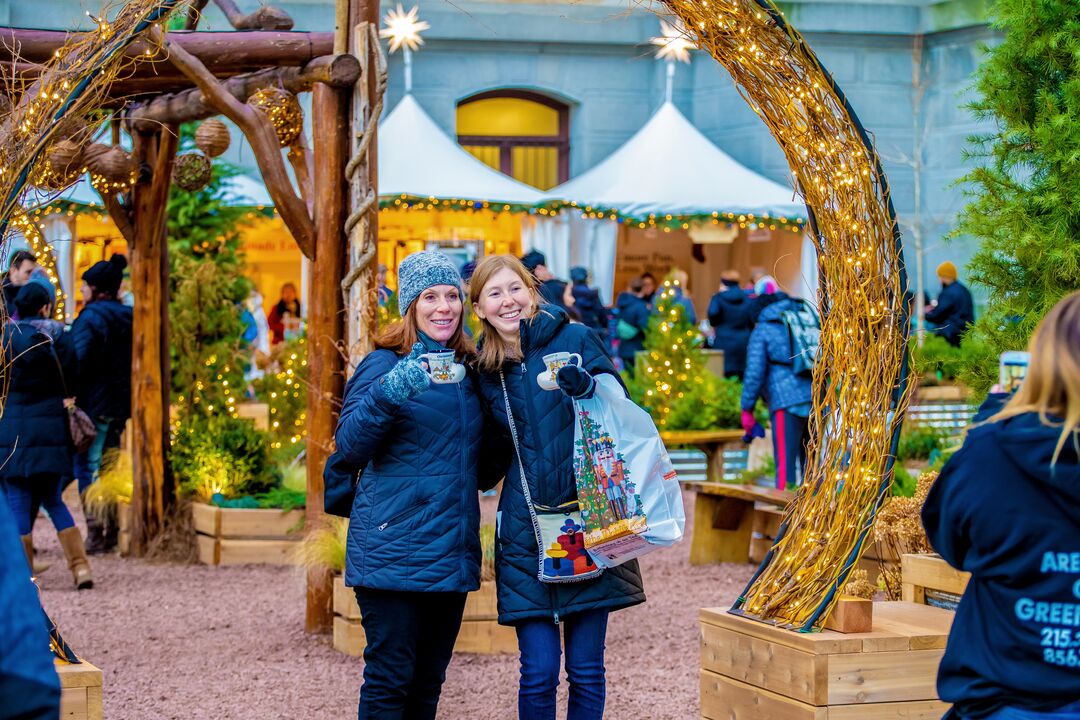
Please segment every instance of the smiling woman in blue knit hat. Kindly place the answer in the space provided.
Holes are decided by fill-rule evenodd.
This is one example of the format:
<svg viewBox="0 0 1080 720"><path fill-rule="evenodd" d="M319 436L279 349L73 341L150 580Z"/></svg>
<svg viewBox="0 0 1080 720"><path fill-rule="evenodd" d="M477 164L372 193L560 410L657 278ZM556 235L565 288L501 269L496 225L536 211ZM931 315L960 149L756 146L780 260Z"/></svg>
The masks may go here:
<svg viewBox="0 0 1080 720"><path fill-rule="evenodd" d="M360 695L358 718L434 719L442 685L462 619L466 595L480 586L480 562L478 486L483 420L473 377L463 364L472 358L473 346L463 332L463 298L459 272L447 256L437 252L419 252L405 258L398 267L400 319L376 338L376 350L365 358L348 383L336 433L336 451L326 465L360 474L352 504L347 543L345 582L355 589L366 637L364 680ZM455 364L441 371L432 353L452 354Z"/></svg>

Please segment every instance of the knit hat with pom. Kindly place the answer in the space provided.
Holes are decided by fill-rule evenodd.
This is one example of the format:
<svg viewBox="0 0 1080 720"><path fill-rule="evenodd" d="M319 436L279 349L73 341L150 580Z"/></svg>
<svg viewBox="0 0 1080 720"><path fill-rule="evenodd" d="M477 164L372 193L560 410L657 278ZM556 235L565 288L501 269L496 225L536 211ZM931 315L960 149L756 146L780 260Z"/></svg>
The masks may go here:
<svg viewBox="0 0 1080 720"><path fill-rule="evenodd" d="M117 295L123 279L123 272L127 265L126 257L122 254L115 254L107 261L100 261L95 264L83 274L82 279L90 286L100 292L112 295Z"/></svg>

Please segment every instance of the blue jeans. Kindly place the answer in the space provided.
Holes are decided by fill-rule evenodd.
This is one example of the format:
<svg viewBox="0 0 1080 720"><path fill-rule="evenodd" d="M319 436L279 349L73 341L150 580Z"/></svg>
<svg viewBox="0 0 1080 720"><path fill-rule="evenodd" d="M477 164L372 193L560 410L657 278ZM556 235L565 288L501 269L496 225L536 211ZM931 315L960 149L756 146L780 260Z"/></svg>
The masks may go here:
<svg viewBox="0 0 1080 720"><path fill-rule="evenodd" d="M93 419L97 434L96 438L89 448L83 453L76 454L74 460L74 475L78 482L78 487L80 495L97 479L104 450L119 447L120 441L120 436L123 431L126 420L98 416Z"/></svg>
<svg viewBox="0 0 1080 720"><path fill-rule="evenodd" d="M61 478L51 475L38 475L27 478L11 478L3 481L3 486L11 512L15 518L17 528L20 535L31 535L33 523L41 506L45 509L57 532L74 526L73 517L61 498L62 486Z"/></svg>
<svg viewBox="0 0 1080 720"><path fill-rule="evenodd" d="M995 712L988 716L983 720L1080 720L1080 701L1065 706L1055 711L1042 712L1013 707L1004 708Z"/></svg>
<svg viewBox="0 0 1080 720"><path fill-rule="evenodd" d="M562 644L566 647L565 667L569 685L569 698L567 720L601 720L605 704L606 686L604 659L606 631L609 612L605 610L593 610L569 615L562 620L564 643L560 643L560 626L548 619L526 620L516 627L520 651L521 675L518 704L519 720L556 720L556 694L559 683Z"/></svg>

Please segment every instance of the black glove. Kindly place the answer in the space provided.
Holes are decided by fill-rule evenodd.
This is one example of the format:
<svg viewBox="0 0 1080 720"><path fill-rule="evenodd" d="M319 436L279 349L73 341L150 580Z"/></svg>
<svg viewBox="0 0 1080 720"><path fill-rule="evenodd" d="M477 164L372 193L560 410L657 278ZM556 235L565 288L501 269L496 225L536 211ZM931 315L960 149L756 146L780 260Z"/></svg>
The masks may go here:
<svg viewBox="0 0 1080 720"><path fill-rule="evenodd" d="M573 364L564 366L558 370L556 378L559 388L568 396L575 399L587 399L591 397L595 388L595 381L591 375L579 366Z"/></svg>

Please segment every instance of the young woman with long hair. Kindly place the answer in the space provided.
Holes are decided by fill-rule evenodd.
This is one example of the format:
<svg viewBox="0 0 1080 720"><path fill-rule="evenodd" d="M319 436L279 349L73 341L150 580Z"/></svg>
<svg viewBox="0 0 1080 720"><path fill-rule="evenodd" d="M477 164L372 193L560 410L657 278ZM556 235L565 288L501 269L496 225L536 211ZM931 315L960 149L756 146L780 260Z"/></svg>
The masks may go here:
<svg viewBox="0 0 1080 720"><path fill-rule="evenodd" d="M364 678L357 717L434 720L441 689L460 626L467 592L480 588L480 558L477 474L481 465L482 413L474 378L466 376L465 364L473 358L473 346L463 332L463 296L457 269L444 254L423 251L406 257L400 264L398 301L402 319L384 331L348 383L336 433L336 453L327 463L360 474L352 504L347 543L345 582L355 589L366 637ZM439 361L429 353L443 354Z"/></svg>
<svg viewBox="0 0 1080 720"><path fill-rule="evenodd" d="M950 717L1004 720L1063 720L1080 718L1080 433L1080 292L1065 297L1042 319L1029 344L1031 359L1026 379L1003 409L970 429L961 449L945 464L928 497L921 516L932 546L954 567L971 573L971 579L957 610L937 680L940 697L953 705Z"/></svg>
<svg viewBox="0 0 1080 720"><path fill-rule="evenodd" d="M548 544L541 548L538 508L556 508L555 517L577 499L573 462L575 416L572 398L590 395L599 372L618 376L597 335L583 325L571 324L563 309L542 303L533 278L516 257L500 255L487 257L478 264L470 282L470 301L482 324L477 357L481 391L500 451L489 456L506 458L501 467L506 476L500 498L496 538L496 569L499 623L516 627L520 652L519 719L554 720L563 646L569 686L568 720L599 720L603 714L606 690L604 654L608 613L646 601L636 560L597 574L587 557L579 556L583 579L560 577L553 582L540 581ZM568 365L558 371L558 388L540 386L538 377L546 371L545 357L555 353L577 354L581 366Z"/></svg>

